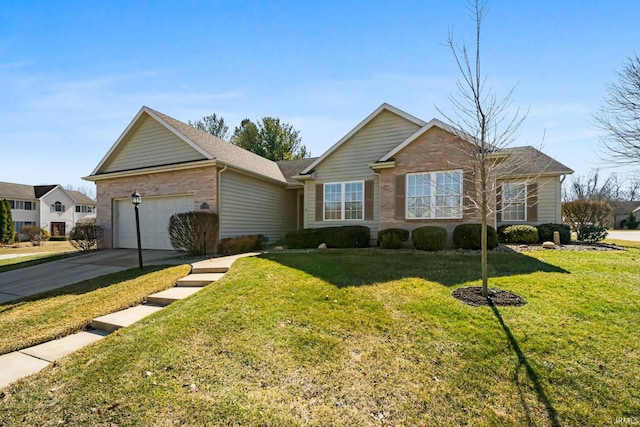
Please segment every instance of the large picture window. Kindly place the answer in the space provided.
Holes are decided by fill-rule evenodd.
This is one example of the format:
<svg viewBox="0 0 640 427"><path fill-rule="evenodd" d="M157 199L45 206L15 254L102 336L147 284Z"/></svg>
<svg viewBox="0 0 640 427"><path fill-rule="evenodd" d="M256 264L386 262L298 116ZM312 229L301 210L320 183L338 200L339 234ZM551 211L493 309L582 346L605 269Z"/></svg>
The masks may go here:
<svg viewBox="0 0 640 427"><path fill-rule="evenodd" d="M525 183L502 183L502 190L501 198L502 204L502 221L526 221L526 211L527 189Z"/></svg>
<svg viewBox="0 0 640 427"><path fill-rule="evenodd" d="M406 219L439 219L462 218L462 171L448 171L407 174Z"/></svg>
<svg viewBox="0 0 640 427"><path fill-rule="evenodd" d="M331 183L324 184L324 220L364 220L364 185L363 181L355 181L353 182Z"/></svg>

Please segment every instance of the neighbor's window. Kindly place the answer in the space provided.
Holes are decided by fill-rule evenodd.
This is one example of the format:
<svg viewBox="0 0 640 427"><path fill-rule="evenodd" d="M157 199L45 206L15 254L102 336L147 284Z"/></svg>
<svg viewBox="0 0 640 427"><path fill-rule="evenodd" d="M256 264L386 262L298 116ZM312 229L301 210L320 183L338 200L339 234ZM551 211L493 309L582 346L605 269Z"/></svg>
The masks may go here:
<svg viewBox="0 0 640 427"><path fill-rule="evenodd" d="M406 200L407 206L406 213L406 219L437 219L462 218L462 171L456 171L449 171L422 173L407 174L407 191Z"/></svg>
<svg viewBox="0 0 640 427"><path fill-rule="evenodd" d="M333 183L324 183L324 220L362 220L364 217L364 185L363 181L357 181L353 182Z"/></svg>
<svg viewBox="0 0 640 427"><path fill-rule="evenodd" d="M57 212L64 212L65 210L65 206L60 203L62 202L56 201L52 206L51 204L52 210L52 211Z"/></svg>
<svg viewBox="0 0 640 427"><path fill-rule="evenodd" d="M502 190L501 200L502 206L502 221L526 221L526 187L525 183L502 183Z"/></svg>
<svg viewBox="0 0 640 427"><path fill-rule="evenodd" d="M14 221L14 230L16 233L20 233L25 225L36 225L36 223L31 221Z"/></svg>
<svg viewBox="0 0 640 427"><path fill-rule="evenodd" d="M92 213L93 211L93 207L91 206L86 206L76 205L75 210L78 213Z"/></svg>

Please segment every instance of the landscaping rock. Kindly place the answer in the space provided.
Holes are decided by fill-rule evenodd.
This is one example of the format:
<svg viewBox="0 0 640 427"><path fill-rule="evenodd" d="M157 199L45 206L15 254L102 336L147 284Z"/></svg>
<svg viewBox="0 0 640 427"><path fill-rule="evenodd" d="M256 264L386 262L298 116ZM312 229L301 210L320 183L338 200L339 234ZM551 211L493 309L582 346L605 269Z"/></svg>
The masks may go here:
<svg viewBox="0 0 640 427"><path fill-rule="evenodd" d="M553 241L556 246L559 246L561 243L560 239L560 235L558 231L554 231L553 234Z"/></svg>
<svg viewBox="0 0 640 427"><path fill-rule="evenodd" d="M284 249L284 247L282 246L275 246L274 249L274 251L283 251Z"/></svg>
<svg viewBox="0 0 640 427"><path fill-rule="evenodd" d="M318 249L327 249L327 247L326 243L321 243L318 247Z"/></svg>
<svg viewBox="0 0 640 427"><path fill-rule="evenodd" d="M552 242L548 241L546 241L542 243L542 248L545 249L554 249L556 248L556 244Z"/></svg>

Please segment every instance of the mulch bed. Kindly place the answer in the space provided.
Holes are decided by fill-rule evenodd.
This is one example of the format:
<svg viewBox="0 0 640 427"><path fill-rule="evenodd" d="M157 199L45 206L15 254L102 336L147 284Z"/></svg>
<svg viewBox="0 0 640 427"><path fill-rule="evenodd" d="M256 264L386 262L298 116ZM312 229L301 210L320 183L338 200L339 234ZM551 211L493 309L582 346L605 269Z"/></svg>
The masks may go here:
<svg viewBox="0 0 640 427"><path fill-rule="evenodd" d="M488 290L488 297L484 298L482 295L482 287L474 286L476 287L469 287L459 288L453 291L452 294L455 298L466 304L473 306L489 305L502 306L522 306L526 304L526 300L522 297L511 292L503 290L490 288Z"/></svg>

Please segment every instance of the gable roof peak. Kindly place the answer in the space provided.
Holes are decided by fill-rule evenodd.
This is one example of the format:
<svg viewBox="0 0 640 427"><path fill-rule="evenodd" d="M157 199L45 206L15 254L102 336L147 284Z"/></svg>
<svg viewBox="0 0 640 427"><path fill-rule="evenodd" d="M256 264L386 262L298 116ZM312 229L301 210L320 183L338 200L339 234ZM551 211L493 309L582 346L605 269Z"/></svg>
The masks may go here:
<svg viewBox="0 0 640 427"><path fill-rule="evenodd" d="M301 172L301 175L308 174L320 163L343 144L384 111L387 111L397 115L406 120L420 127L424 126L426 122L404 111L385 102L384 102L337 142L327 150L311 164Z"/></svg>
<svg viewBox="0 0 640 427"><path fill-rule="evenodd" d="M287 181L277 164L270 160L225 141L209 133L196 128L147 106L143 106L109 151L90 175L98 175L103 167L109 160L119 145L125 143L127 137L135 127L136 123L145 115L156 121L202 155L206 160L216 160L233 167L279 182L286 183Z"/></svg>

